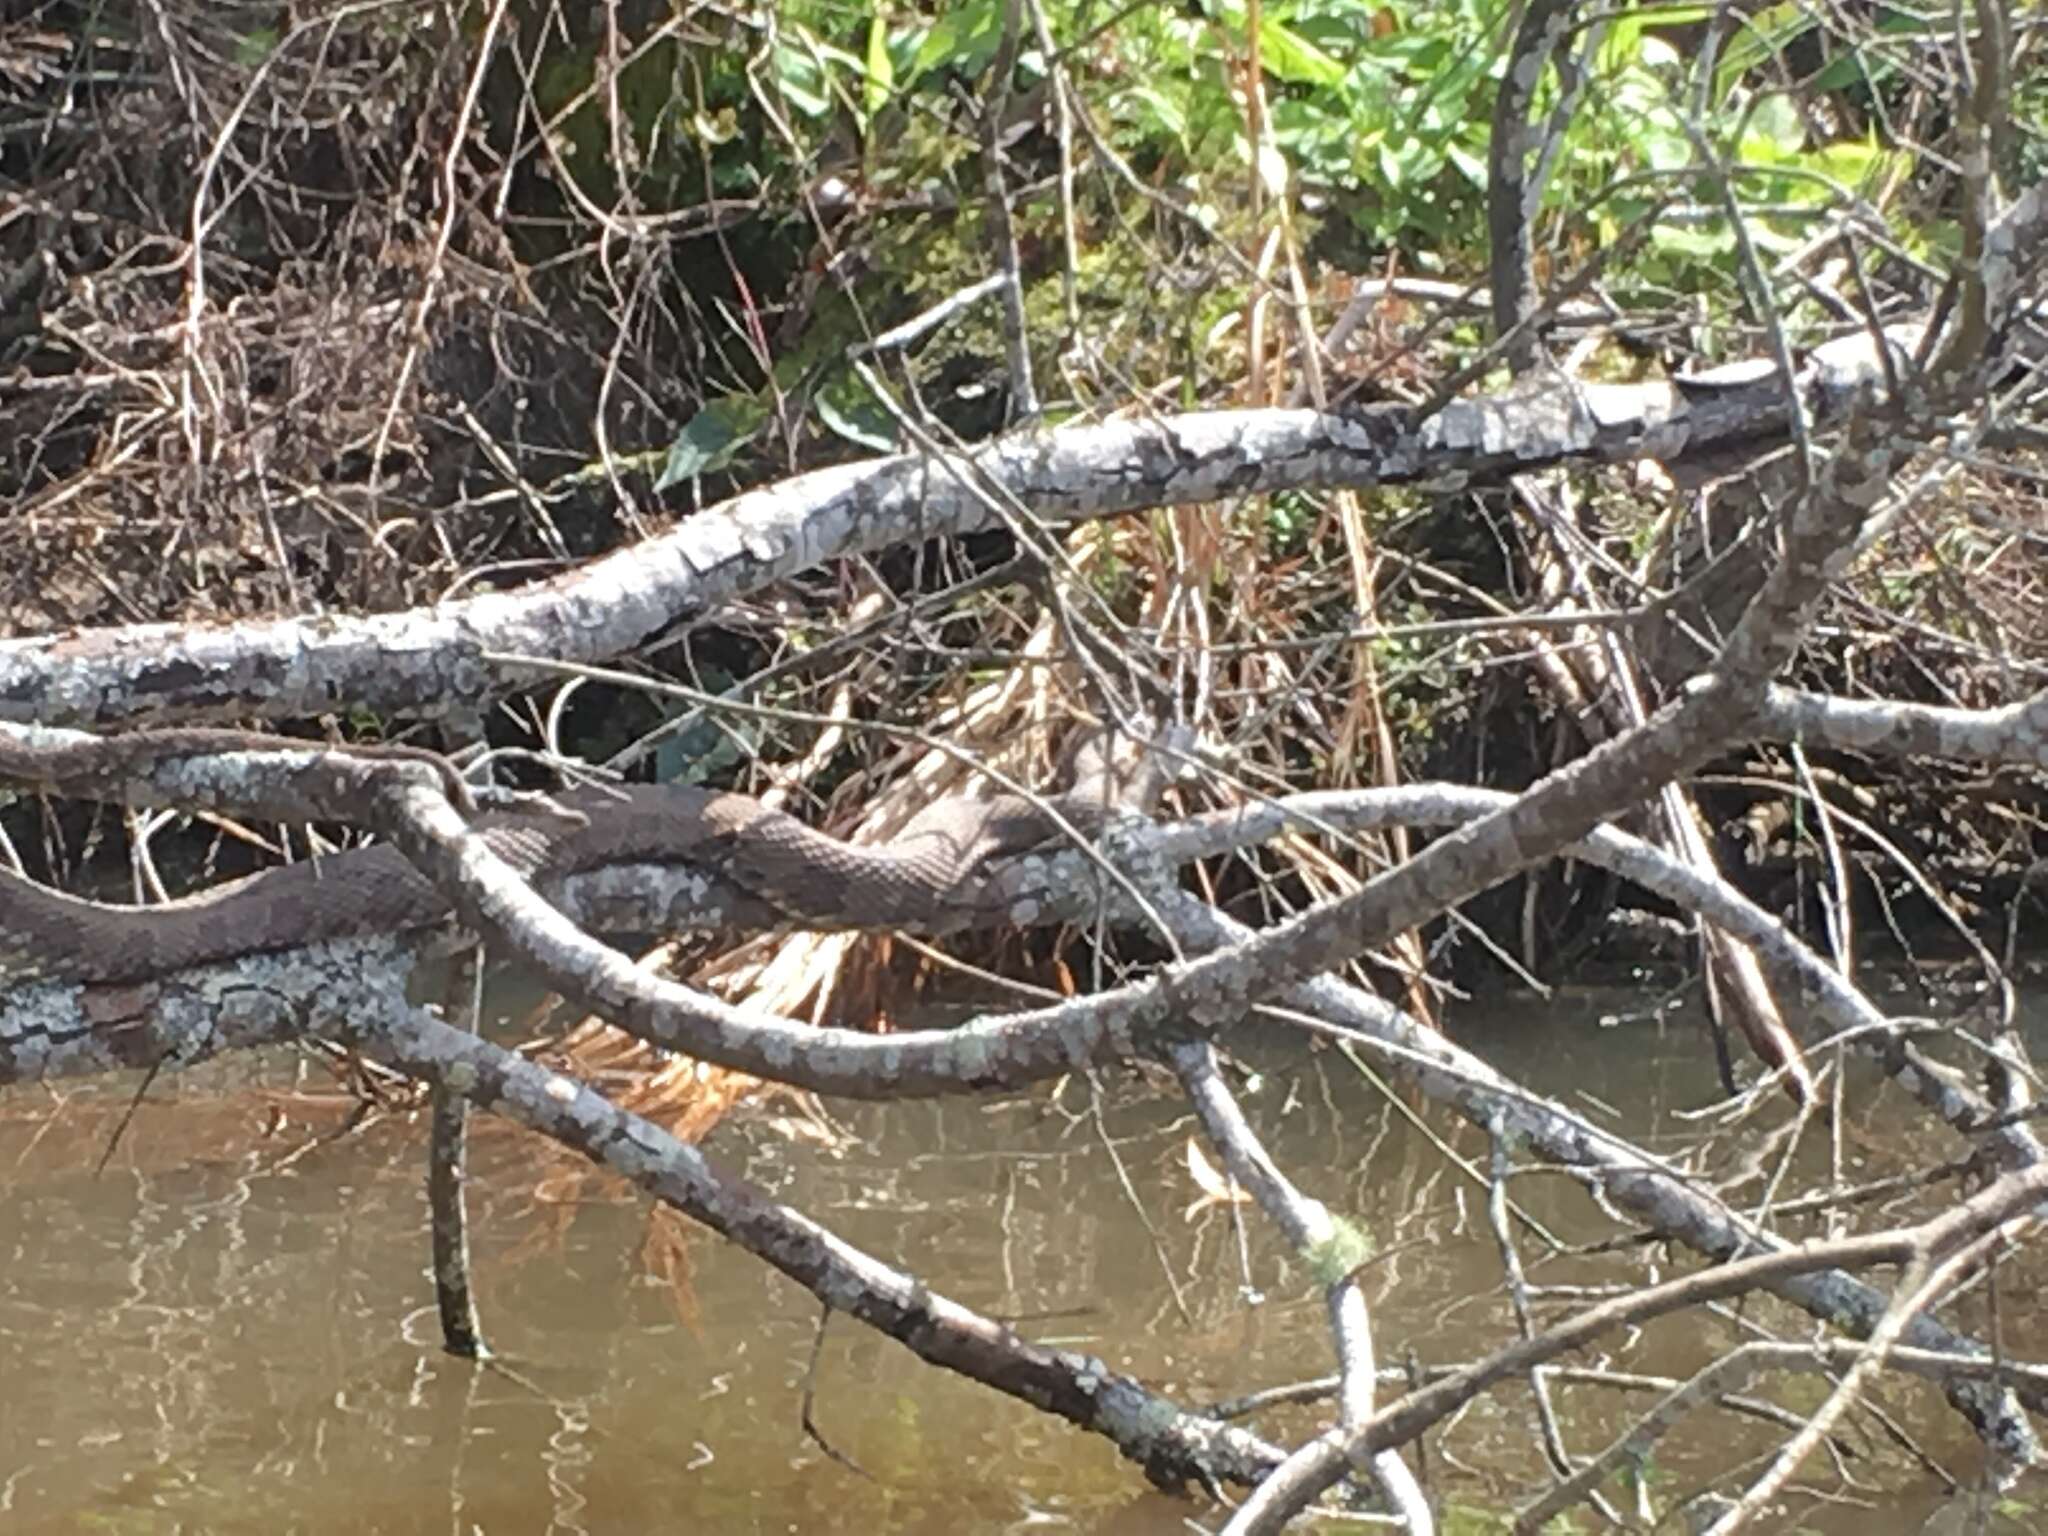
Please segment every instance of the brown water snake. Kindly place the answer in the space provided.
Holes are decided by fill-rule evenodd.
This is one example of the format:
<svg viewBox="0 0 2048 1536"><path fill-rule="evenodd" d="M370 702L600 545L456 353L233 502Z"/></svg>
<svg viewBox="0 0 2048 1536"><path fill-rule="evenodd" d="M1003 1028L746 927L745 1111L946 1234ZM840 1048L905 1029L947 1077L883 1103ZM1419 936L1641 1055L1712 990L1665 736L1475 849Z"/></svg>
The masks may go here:
<svg viewBox="0 0 2048 1536"><path fill-rule="evenodd" d="M1019 795L935 800L886 845L849 844L743 795L672 785L576 791L556 800L587 818L586 825L546 813L492 812L474 822L496 852L536 885L615 863L685 863L716 874L793 922L821 928L946 927L965 907L988 901L985 877L991 862L1057 840L1058 828L1041 808ZM282 866L160 906L132 907L82 900L0 871L0 971L15 980L58 979L107 983L139 982L180 969L342 937L417 929L444 919L449 906L432 884L391 847L374 845ZM1099 827L1105 811L1102 793L1072 790L1047 801L1084 832Z"/></svg>

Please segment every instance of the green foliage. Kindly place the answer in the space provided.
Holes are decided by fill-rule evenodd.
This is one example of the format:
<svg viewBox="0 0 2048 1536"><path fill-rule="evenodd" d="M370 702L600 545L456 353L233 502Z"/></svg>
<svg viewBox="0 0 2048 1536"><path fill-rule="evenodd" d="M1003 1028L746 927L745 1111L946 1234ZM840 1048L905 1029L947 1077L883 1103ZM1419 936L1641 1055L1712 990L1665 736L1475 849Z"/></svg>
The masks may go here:
<svg viewBox="0 0 2048 1536"><path fill-rule="evenodd" d="M838 437L870 452L887 453L897 448L895 420L866 383L853 373L842 373L820 390L815 400L821 421Z"/></svg>
<svg viewBox="0 0 2048 1536"><path fill-rule="evenodd" d="M1378 242L1412 238L1454 241L1479 227L1460 223L1479 209L1473 195L1483 186L1489 60L1473 41L1492 23L1485 0L1413 6L1406 25L1384 26L1392 12L1344 0L1301 0L1264 6L1257 40L1276 158L1255 160L1231 81L1230 58L1242 52L1248 21L1241 0L1218 0L1203 14L1146 8L1115 29L1104 111L1123 132L1121 147L1137 164L1177 173L1202 206L1205 180L1256 170L1270 192L1280 192L1289 176L1340 194L1358 231Z"/></svg>
<svg viewBox="0 0 2048 1536"><path fill-rule="evenodd" d="M1849 205L1898 169L1900 155L1881 150L1872 137L1813 144L1809 123L1792 97L1777 85L1779 54L1804 30L1804 18L1791 18L1781 5L1744 20L1725 49L1715 72L1707 130L1700 145L1688 135L1681 113L1691 82L1691 62L1664 33L1671 26L1695 26L1706 19L1705 10L1659 11L1623 18L1609 31L1598 54L1597 80L1575 122L1552 197L1556 206L1587 209L1591 244L1610 245L1665 198L1692 202L1691 220L1663 219L1654 225L1643 276L1654 282L1709 289L1722 287L1733 270L1737 242L1722 209L1721 192L1701 160L1702 150L1728 166L1753 239L1764 252L1788 250L1811 235L1814 216Z"/></svg>
<svg viewBox="0 0 2048 1536"><path fill-rule="evenodd" d="M729 466L750 443L767 416L767 403L757 396L728 396L701 409L687 422L672 443L654 488L658 492L684 480L717 472Z"/></svg>
<svg viewBox="0 0 2048 1536"><path fill-rule="evenodd" d="M729 348L724 398L689 422L672 445L661 483L730 466L782 393L800 393L816 426L866 453L896 441L890 414L843 367L847 345L988 273L978 104L993 100L1006 1L781 0L738 13L728 33L659 33L621 48L593 22L542 48L531 92L558 162L597 205L614 206L625 183L643 213L683 210L713 197L758 196L767 215L712 258L742 292L712 292L702 307L784 303L790 267L819 255L803 190L828 173L847 184L863 272L857 305L829 282L804 299L804 327L766 360ZM1249 250L1254 192L1320 224L1324 253L1362 269L1398 249L1402 266L1475 274L1487 261L1486 188L1491 116L1517 12L1507 0L1264 0L1254 40L1247 0L1106 9L1092 0L1051 0L1046 15L1064 73L1110 146L1146 186L1239 250ZM1821 220L1856 204L1891 212L1883 194L1911 182L1912 152L1883 142L1866 114L1817 109L1828 94L1857 102L1892 86L1918 21L1881 11L1860 41L1816 30L1809 5L1781 0L1735 20L1704 83L1697 40L1716 12L1705 4L1612 11L1563 42L1585 73L1547 177L1537 241L1568 264L1648 230L1615 282L1703 295L1708 318L1740 310L1730 197L1767 260L1809 241ZM1173 380L1184 408L1214 400L1213 377L1239 374L1244 288L1233 280L1163 287L1159 265L1185 249L1204 265L1197 232L1158 214L1076 143L1082 162L1074 277L1085 330L1129 377ZM1051 145L1022 115L1012 185L1044 177L1015 213L1020 238L1048 250L1059 237ZM955 347L999 358L991 306L955 321L915 366L930 369ZM1031 333L1051 353L1071 324L1051 282L1029 284ZM1922 216L1889 231L1908 254L1938 256L1954 232ZM1008 91L1015 102L1048 82L1049 63L1028 31ZM1275 549L1292 553L1308 526L1295 508L1277 507L1268 534ZM1243 88L1255 63L1267 106L1262 143L1254 143ZM1558 106L1555 70L1538 82L1536 115ZM599 78L607 58L622 58L615 84ZM763 248L786 266L760 272Z"/></svg>
<svg viewBox="0 0 2048 1536"><path fill-rule="evenodd" d="M969 4L944 10L933 23L916 37L912 79L922 79L939 72L955 73L963 77L979 77L992 61L1000 43L1004 12L999 0L976 0Z"/></svg>
<svg viewBox="0 0 2048 1536"><path fill-rule="evenodd" d="M1305 493L1281 493L1263 499L1259 504L1264 516L1264 528L1269 555L1283 557L1302 553L1322 517L1316 498Z"/></svg>

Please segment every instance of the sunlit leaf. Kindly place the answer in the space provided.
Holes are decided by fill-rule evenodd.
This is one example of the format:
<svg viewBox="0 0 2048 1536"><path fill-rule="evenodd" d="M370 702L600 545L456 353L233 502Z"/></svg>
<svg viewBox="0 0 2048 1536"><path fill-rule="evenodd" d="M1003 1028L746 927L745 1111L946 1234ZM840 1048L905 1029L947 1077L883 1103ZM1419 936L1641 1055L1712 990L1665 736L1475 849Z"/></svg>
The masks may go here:
<svg viewBox="0 0 2048 1536"><path fill-rule="evenodd" d="M1185 141L1187 122L1183 104L1150 86L1137 86L1118 97L1119 104L1133 109L1118 114L1140 128L1149 125L1176 141Z"/></svg>
<svg viewBox="0 0 2048 1536"><path fill-rule="evenodd" d="M826 87L824 71L820 61L806 50L787 41L777 41L772 54L775 79L783 100L799 113L812 118L822 117L830 110L831 102Z"/></svg>
<svg viewBox="0 0 2048 1536"><path fill-rule="evenodd" d="M1404 157L1390 143L1382 142L1378 147L1377 157L1381 178L1390 189L1398 190L1404 185L1406 168Z"/></svg>
<svg viewBox="0 0 2048 1536"><path fill-rule="evenodd" d="M1734 233L1719 225L1699 226L1659 223L1653 230L1651 240L1653 247L1667 254L1681 255L1698 260L1711 260L1731 254L1735 247Z"/></svg>
<svg viewBox="0 0 2048 1536"><path fill-rule="evenodd" d="M1287 26L1266 16L1259 30L1260 63L1273 78L1290 83L1332 87L1342 84L1349 72L1347 66Z"/></svg>
<svg viewBox="0 0 2048 1536"><path fill-rule="evenodd" d="M1001 41L1002 15L1000 0L971 0L968 4L946 7L919 47L912 71L913 78L941 68L976 77L985 71Z"/></svg>
<svg viewBox="0 0 2048 1536"><path fill-rule="evenodd" d="M1854 190L1879 179L1897 164L1898 155L1884 150L1873 141L1842 141L1824 146L1806 156L1804 164Z"/></svg>
<svg viewBox="0 0 2048 1536"><path fill-rule="evenodd" d="M847 387L822 391L815 402L820 418L829 429L846 440L876 452L891 452L897 447L893 419L864 387L856 382Z"/></svg>
<svg viewBox="0 0 2048 1536"><path fill-rule="evenodd" d="M1486 187L1488 178L1488 172L1485 160L1477 154L1459 145L1454 144L1447 147L1446 153L1449 161L1467 181L1476 187Z"/></svg>
<svg viewBox="0 0 2048 1536"><path fill-rule="evenodd" d="M894 74L888 47L889 31L886 15L879 7L870 21L862 97L865 121L870 122L888 106L893 92Z"/></svg>
<svg viewBox="0 0 2048 1536"><path fill-rule="evenodd" d="M1785 95L1766 96L1748 116L1738 151L1739 158L1751 164L1783 163L1800 155L1805 147L1805 127L1795 104Z"/></svg>

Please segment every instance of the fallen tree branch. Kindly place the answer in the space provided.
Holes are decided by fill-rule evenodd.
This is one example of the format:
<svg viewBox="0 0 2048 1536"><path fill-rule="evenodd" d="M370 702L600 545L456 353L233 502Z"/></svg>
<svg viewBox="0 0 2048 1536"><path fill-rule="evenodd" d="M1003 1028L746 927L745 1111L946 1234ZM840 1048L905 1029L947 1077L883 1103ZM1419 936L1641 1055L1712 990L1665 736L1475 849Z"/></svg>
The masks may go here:
<svg viewBox="0 0 2048 1536"><path fill-rule="evenodd" d="M1305 1444L1238 1512L1228 1530L1253 1529L1249 1521L1297 1511L1343 1476L1351 1458L1410 1442L1485 1389L1588 1344L1616 1328L1636 1325L1678 1310L1763 1289L1779 1290L1788 1282L1829 1268L1911 1264L1924 1258L1939 1262L2011 1222L2036 1219L2031 1214L2048 1196L2048 1165L2006 1175L1964 1204L1918 1226L1802 1247L1723 1265L1616 1298L1402 1398L1355 1431L1328 1431Z"/></svg>
<svg viewBox="0 0 2048 1536"><path fill-rule="evenodd" d="M1008 1327L932 1291L916 1277L887 1265L744 1181L722 1173L701 1152L586 1086L428 1016L388 990L356 986L349 1000L351 1021L338 1038L411 1076L538 1131L727 1238L848 1315L898 1341L927 1362L956 1372L1106 1438L1164 1488L1199 1482L1255 1483L1281 1460L1278 1450L1243 1431L1193 1413L1095 1358L1030 1343Z"/></svg>
<svg viewBox="0 0 2048 1536"><path fill-rule="evenodd" d="M1878 347L1860 334L1814 351L1793 395L1774 379L1750 388L1702 392L1665 381L1631 385L1555 380L1525 393L1450 401L1433 417L1396 404L1325 413L1302 410L1219 411L1019 433L966 454L910 454L818 470L743 494L653 537L541 583L403 612L202 626L157 624L0 641L0 719L97 726L146 714L154 721L316 717L340 699L375 714L430 718L479 710L504 684L484 653L527 653L572 662L609 661L765 585L832 558L996 525L993 496L1052 524L1259 493L1422 484L1439 489L1485 484L1550 465L1666 460L1782 434L1796 407L1817 421L1837 421L1854 396L1885 377ZM1914 337L1899 330L1890 344L1910 348Z"/></svg>

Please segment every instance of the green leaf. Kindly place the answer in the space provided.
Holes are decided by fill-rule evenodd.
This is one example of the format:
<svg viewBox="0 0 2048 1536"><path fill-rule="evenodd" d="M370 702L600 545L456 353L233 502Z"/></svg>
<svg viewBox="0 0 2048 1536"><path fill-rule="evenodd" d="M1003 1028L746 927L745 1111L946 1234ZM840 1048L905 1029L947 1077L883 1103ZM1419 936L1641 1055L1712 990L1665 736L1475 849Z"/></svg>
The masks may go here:
<svg viewBox="0 0 2048 1536"><path fill-rule="evenodd" d="M846 50L818 38L802 27L793 27L775 47L774 62L778 84L790 104L809 117L823 117L832 111L835 92L844 96L846 87L835 80L835 76L863 76L867 73L863 61Z"/></svg>
<svg viewBox="0 0 2048 1536"><path fill-rule="evenodd" d="M1384 183L1389 189L1398 190L1405 184L1406 154L1397 151L1390 143L1382 142L1377 148L1377 157L1380 174Z"/></svg>
<svg viewBox="0 0 2048 1536"><path fill-rule="evenodd" d="M1875 76L1867 67L1860 47L1852 46L1833 56L1813 78L1810 88L1822 94L1838 92L1866 84L1873 85L1893 72L1889 65L1879 64Z"/></svg>
<svg viewBox="0 0 2048 1536"><path fill-rule="evenodd" d="M968 4L945 10L931 29L917 53L911 74L913 79L935 69L946 68L974 77L984 72L1001 42L1002 15L999 0L973 0Z"/></svg>
<svg viewBox="0 0 2048 1536"><path fill-rule="evenodd" d="M1651 245L1661 251L1698 260L1714 260L1731 254L1735 248L1734 234L1722 226L1688 226L1659 223L1652 232Z"/></svg>
<svg viewBox="0 0 2048 1536"><path fill-rule="evenodd" d="M827 427L842 438L876 452L893 452L897 447L894 421L867 389L856 380L849 380L847 387L822 390L815 400L819 415Z"/></svg>
<svg viewBox="0 0 2048 1536"><path fill-rule="evenodd" d="M1781 164L1798 157L1805 148L1805 128L1794 102L1784 95L1772 95L1759 102L1755 110L1748 115L1737 157L1749 164Z"/></svg>
<svg viewBox="0 0 2048 1536"><path fill-rule="evenodd" d="M1746 19L1728 43L1716 73L1715 94L1717 102L1723 102L1749 72L1769 62L1794 40L1818 24L1797 0L1785 0Z"/></svg>
<svg viewBox="0 0 2048 1536"><path fill-rule="evenodd" d="M1446 153L1450 163L1476 188L1486 188L1488 180L1488 169L1485 159L1478 154L1459 145L1453 144L1447 147Z"/></svg>
<svg viewBox="0 0 2048 1536"><path fill-rule="evenodd" d="M831 103L824 69L820 60L806 50L788 41L777 41L773 53L773 67L777 85L784 100L797 111L810 118L822 118L830 111Z"/></svg>
<svg viewBox="0 0 2048 1536"><path fill-rule="evenodd" d="M1661 29L1699 23L1708 20L1712 12L1705 6L1675 7L1626 12L1609 26L1598 53L1602 73L1613 73L1632 65L1654 66L1676 62L1680 56L1669 40L1661 35Z"/></svg>
<svg viewBox="0 0 2048 1536"><path fill-rule="evenodd" d="M863 128L888 106L894 90L894 70L888 47L889 31L885 14L878 6L870 22L862 97L864 113Z"/></svg>
<svg viewBox="0 0 2048 1536"><path fill-rule="evenodd" d="M1691 144L1677 128L1664 132L1658 125L1649 125L1638 138L1637 146L1649 167L1654 170L1672 172L1681 171L1693 163L1693 151Z"/></svg>
<svg viewBox="0 0 2048 1536"><path fill-rule="evenodd" d="M1122 94L1114 110L1116 115L1142 129L1149 126L1179 144L1185 144L1187 120L1182 103L1149 86L1139 86Z"/></svg>
<svg viewBox="0 0 2048 1536"><path fill-rule="evenodd" d="M1807 236L1803 231L1799 234L1781 233L1767 221L1758 221L1751 227L1751 239L1760 252L1767 254L1789 254L1807 245Z"/></svg>
<svg viewBox="0 0 2048 1536"><path fill-rule="evenodd" d="M685 479L716 472L728 466L751 441L767 414L766 406L753 396L730 396L706 406L689 420L675 438L654 487L657 493Z"/></svg>
<svg viewBox="0 0 2048 1536"><path fill-rule="evenodd" d="M1872 138L1861 141L1844 141L1824 146L1804 157L1804 163L1810 168L1851 188L1859 188L1877 179L1896 164L1897 157L1879 147Z"/></svg>
<svg viewBox="0 0 2048 1536"><path fill-rule="evenodd" d="M1268 16L1263 16L1259 32L1261 63L1268 74L1284 82L1325 87L1340 86L1350 73L1346 66L1301 35Z"/></svg>

